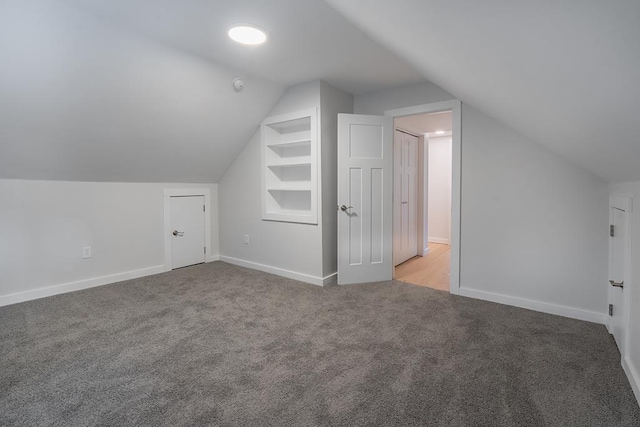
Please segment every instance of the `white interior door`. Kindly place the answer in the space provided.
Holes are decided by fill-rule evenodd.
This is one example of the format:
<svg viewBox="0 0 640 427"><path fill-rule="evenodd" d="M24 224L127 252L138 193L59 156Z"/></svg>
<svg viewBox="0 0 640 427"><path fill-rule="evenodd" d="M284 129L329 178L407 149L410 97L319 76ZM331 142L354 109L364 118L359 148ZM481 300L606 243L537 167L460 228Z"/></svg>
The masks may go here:
<svg viewBox="0 0 640 427"><path fill-rule="evenodd" d="M205 262L205 227L204 196L175 196L170 198L171 240L171 268L174 269Z"/></svg>
<svg viewBox="0 0 640 427"><path fill-rule="evenodd" d="M393 125L391 117L338 114L338 284L344 284L391 280L393 272L392 249L392 150Z"/></svg>
<svg viewBox="0 0 640 427"><path fill-rule="evenodd" d="M609 283L610 285L609 300L611 305L610 310L611 317L610 321L609 330L613 335L620 352L624 355L626 332L627 327L626 322L627 315L626 296L624 278L625 280L625 270L628 257L627 227L628 213L624 210L625 206L616 206L612 203L610 210L611 225Z"/></svg>
<svg viewBox="0 0 640 427"><path fill-rule="evenodd" d="M418 138L398 130L394 131L394 189L393 196L394 216L393 245L393 258L395 266L417 255L418 237L417 207L418 147Z"/></svg>

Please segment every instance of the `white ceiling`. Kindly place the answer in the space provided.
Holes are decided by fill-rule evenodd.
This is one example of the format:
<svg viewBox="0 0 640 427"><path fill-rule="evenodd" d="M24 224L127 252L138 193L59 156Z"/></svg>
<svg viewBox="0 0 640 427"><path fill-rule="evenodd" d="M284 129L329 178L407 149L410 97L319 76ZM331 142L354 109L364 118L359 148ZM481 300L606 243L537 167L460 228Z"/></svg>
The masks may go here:
<svg viewBox="0 0 640 427"><path fill-rule="evenodd" d="M232 81L238 75L238 71L107 25L101 20L59 1L41 0L12 0L0 2L0 178L87 181L138 182L218 182L283 93L285 87L256 76L246 76L244 92L233 92Z"/></svg>
<svg viewBox="0 0 640 427"><path fill-rule="evenodd" d="M425 77L468 104L485 112L535 141L543 144L611 182L640 180L640 0L569 0L565 1L461 0L449 1L325 0L378 41L415 65Z"/></svg>
<svg viewBox="0 0 640 427"><path fill-rule="evenodd" d="M395 126L401 129L417 134L435 133L437 131L452 132L452 114L449 110L448 112L442 112L425 114L421 114L396 118L394 121Z"/></svg>
<svg viewBox="0 0 640 427"><path fill-rule="evenodd" d="M640 57L637 46L640 39L640 0L511 1L440 0L181 0L4 0L0 4L0 177L112 181L217 182L287 86L320 78L350 93L359 94L429 79L463 101L612 182L640 180ZM239 46L226 38L226 29L235 22L253 22L268 30L270 41L262 47ZM245 91L233 93L229 82L238 75L246 79Z"/></svg>
<svg viewBox="0 0 640 427"><path fill-rule="evenodd" d="M108 0L62 0L105 18L126 28L224 65L264 78L285 86L321 79L349 93L357 94L426 80L417 70L393 53L372 40L339 13L320 0ZM238 45L227 37L227 29L235 23L250 23L258 25L267 30L269 39L265 45L254 47Z"/></svg>

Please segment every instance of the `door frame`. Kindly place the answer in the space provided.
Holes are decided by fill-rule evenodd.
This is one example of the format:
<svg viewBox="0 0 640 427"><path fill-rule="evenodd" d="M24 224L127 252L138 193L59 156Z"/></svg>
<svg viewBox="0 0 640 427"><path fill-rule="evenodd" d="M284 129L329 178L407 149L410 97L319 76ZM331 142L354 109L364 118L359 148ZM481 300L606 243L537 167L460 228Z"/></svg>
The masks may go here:
<svg viewBox="0 0 640 427"><path fill-rule="evenodd" d="M172 271L171 262L171 197L203 196L205 208L204 216L205 222L205 243L206 251L205 262L210 262L214 260L211 253L211 215L210 190L205 188L196 188L192 189L164 189L164 272Z"/></svg>
<svg viewBox="0 0 640 427"><path fill-rule="evenodd" d="M393 118L413 115L446 111L452 111L452 183L451 206L451 235L450 290L450 294L459 294L460 290L460 260L461 200L461 103L458 99L440 102L425 104L401 108L387 110L384 114ZM388 143L393 144L393 140Z"/></svg>
<svg viewBox="0 0 640 427"><path fill-rule="evenodd" d="M629 337L628 339L629 323L630 297L632 285L631 271L632 255L632 240L633 234L632 230L633 204L633 200L630 196L614 194L609 197L609 223L613 224L613 216L612 209L616 208L625 211L625 254L623 278L625 285L624 290L626 291L623 303L624 305L622 318L624 335L623 342L623 349L621 349L621 357L624 362L628 347ZM613 260L610 242L609 247L608 279L613 268ZM613 299L613 288L607 281L606 286L608 287L607 296L609 305ZM610 334L613 334L613 318L608 315L606 325Z"/></svg>

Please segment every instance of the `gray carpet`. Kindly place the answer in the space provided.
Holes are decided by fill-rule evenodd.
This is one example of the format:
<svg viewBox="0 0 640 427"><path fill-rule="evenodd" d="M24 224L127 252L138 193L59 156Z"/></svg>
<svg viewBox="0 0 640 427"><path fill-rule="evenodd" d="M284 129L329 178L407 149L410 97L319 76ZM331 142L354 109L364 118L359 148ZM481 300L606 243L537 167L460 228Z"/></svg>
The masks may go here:
<svg viewBox="0 0 640 427"><path fill-rule="evenodd" d="M21 426L234 425L312 426L409 425L448 426L640 426L640 411L619 362L619 352L603 326L451 295L446 293L397 282L322 288L218 262L135 280L0 308L0 424Z"/></svg>

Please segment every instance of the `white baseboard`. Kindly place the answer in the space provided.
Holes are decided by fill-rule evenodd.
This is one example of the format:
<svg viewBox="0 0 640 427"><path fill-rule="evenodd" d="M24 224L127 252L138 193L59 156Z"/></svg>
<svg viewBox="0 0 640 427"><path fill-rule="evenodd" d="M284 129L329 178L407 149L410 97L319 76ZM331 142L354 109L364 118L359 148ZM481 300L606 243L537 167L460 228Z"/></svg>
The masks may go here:
<svg viewBox="0 0 640 427"><path fill-rule="evenodd" d="M427 241L430 243L447 244L447 245L450 244L450 239L444 238L432 237L428 237Z"/></svg>
<svg viewBox="0 0 640 427"><path fill-rule="evenodd" d="M161 273L165 271L164 265L161 265L120 273L73 282L36 289L2 296L0 296L0 307L36 299L75 291L104 285L108 284L155 274Z"/></svg>
<svg viewBox="0 0 640 427"><path fill-rule="evenodd" d="M336 284L337 284L337 272L336 272L322 278L323 284L323 285Z"/></svg>
<svg viewBox="0 0 640 427"><path fill-rule="evenodd" d="M460 287L457 293L457 295L478 299L504 304L560 316L602 324L606 324L606 314L574 308L572 307L560 305L522 298L484 291Z"/></svg>
<svg viewBox="0 0 640 427"><path fill-rule="evenodd" d="M422 254L422 256L425 256L429 254L429 248L427 248L429 247L425 248Z"/></svg>
<svg viewBox="0 0 640 427"><path fill-rule="evenodd" d="M629 381L637 401L640 406L640 377L638 374L638 372L625 356L622 360L622 366L625 373Z"/></svg>
<svg viewBox="0 0 640 427"><path fill-rule="evenodd" d="M337 273L334 273L325 277L319 277L275 267L222 255L218 258L223 262L269 273L296 280L316 285L322 286L330 283L336 280Z"/></svg>
<svg viewBox="0 0 640 427"><path fill-rule="evenodd" d="M209 262L219 261L220 260L220 256L218 255L209 255L211 256L207 256L207 261L206 259L207 264Z"/></svg>

